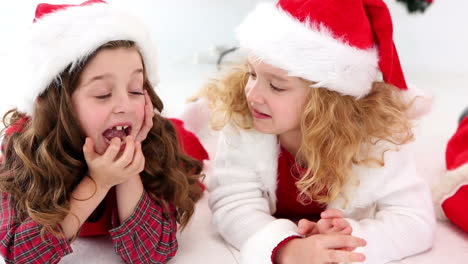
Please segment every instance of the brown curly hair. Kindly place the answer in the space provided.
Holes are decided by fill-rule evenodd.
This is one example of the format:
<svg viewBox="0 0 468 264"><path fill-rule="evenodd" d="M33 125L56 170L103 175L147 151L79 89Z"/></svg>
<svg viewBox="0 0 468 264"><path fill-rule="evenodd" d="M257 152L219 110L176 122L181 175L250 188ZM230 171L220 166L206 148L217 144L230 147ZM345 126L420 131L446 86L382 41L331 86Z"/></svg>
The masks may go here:
<svg viewBox="0 0 468 264"><path fill-rule="evenodd" d="M4 135L4 162L0 168L0 191L10 194L19 218L29 217L43 227L42 232L48 231L57 236L62 234L58 225L69 212L69 202L73 190L86 174L88 170L82 149L85 139L85 135L72 108L71 97L77 86L78 79L86 64L90 60L101 50L123 48L139 50L133 41L112 41L102 46L76 66L71 65L60 74L39 97L32 116L28 117L14 109L7 112L3 118L4 128L0 134L26 117L26 122L19 133ZM198 182L202 167L201 162L186 155L180 149L175 129L170 121L156 114L153 118L153 126L142 144L142 150L146 159L144 171L140 174L146 191L153 199L163 205L165 213L169 213L169 203L176 207L176 218L183 228L188 222L194 211L195 204L201 197L203 190ZM160 113L164 105L145 76L144 87L148 92L154 106Z"/></svg>
<svg viewBox="0 0 468 264"><path fill-rule="evenodd" d="M295 184L300 191L299 199L304 205L313 201L326 204L334 200L342 190L345 183L352 177L356 177L352 173L352 165L379 166L384 166L384 153L396 146L405 144L413 140L412 123L406 114L412 103L404 100L396 87L383 82L374 82L371 92L365 97L360 99L349 96L344 96L336 92L323 88L310 88L308 100L301 117L300 128L302 133L301 146L296 156L296 162L307 170ZM249 77L249 70L246 63L236 67L221 79L209 82L192 100L206 97L212 110L211 122L212 128L218 130L225 126L228 122L232 122L238 127L244 129L253 128L252 117L249 110L244 90ZM385 149L375 147L379 143L387 142ZM313 85L310 81L303 80L305 85Z"/></svg>

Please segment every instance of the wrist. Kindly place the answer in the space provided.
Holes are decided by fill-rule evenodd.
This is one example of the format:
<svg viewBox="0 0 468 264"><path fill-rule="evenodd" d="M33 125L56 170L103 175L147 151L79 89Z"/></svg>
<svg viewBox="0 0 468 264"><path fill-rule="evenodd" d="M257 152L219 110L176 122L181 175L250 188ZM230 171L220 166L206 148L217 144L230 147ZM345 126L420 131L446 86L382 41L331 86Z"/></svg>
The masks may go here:
<svg viewBox="0 0 468 264"><path fill-rule="evenodd" d="M295 246L293 245L302 237L296 236L292 236L285 239L273 250L272 257L272 262L276 264L285 264L289 263L289 259L291 248Z"/></svg>
<svg viewBox="0 0 468 264"><path fill-rule="evenodd" d="M141 179L139 174L137 174L135 175L130 177L125 181L121 183L116 185L116 188L121 188L123 186L128 185L132 185L137 184L141 182Z"/></svg>
<svg viewBox="0 0 468 264"><path fill-rule="evenodd" d="M113 186L100 183L97 181L91 176L85 176L82 180L80 184L86 186L87 189L91 190L93 195L106 195L108 192Z"/></svg>

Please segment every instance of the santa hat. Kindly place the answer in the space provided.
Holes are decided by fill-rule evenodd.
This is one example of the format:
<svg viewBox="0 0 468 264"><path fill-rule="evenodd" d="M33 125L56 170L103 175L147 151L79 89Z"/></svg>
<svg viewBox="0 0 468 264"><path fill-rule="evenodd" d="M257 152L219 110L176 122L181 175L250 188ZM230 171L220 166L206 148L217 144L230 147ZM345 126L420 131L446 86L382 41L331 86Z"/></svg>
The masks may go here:
<svg viewBox="0 0 468 264"><path fill-rule="evenodd" d="M357 98L361 98L365 96L371 91L372 83L382 76L384 81L397 87L403 91L408 89L393 40L393 27L389 10L382 0L306 0L302 1L294 0L280 0L276 5L268 3L259 4L255 10L250 14L238 28L238 37L240 41L240 46L249 50L257 57L267 63L288 71L289 75L303 78L315 82L314 87L322 87ZM421 91L411 91L406 94L408 98L425 97ZM419 111L427 112L425 108L430 101L418 106L418 110L413 109L413 115Z"/></svg>
<svg viewBox="0 0 468 264"><path fill-rule="evenodd" d="M433 196L436 214L439 219L449 219L464 230L468 232L468 117L465 117L460 124L456 132L449 141L446 150L446 160L447 172L441 179L438 184L433 187Z"/></svg>
<svg viewBox="0 0 468 264"><path fill-rule="evenodd" d="M32 114L35 100L58 76L64 70L69 66L76 67L99 47L109 41L126 40L135 42L143 58L149 81L155 86L158 82L155 47L144 25L137 18L126 12L115 8L101 0L91 0L78 5L62 5L40 4L37 7L34 20L26 35L26 39L18 43L18 51L14 52L12 60L16 66L8 65L11 70L5 77L10 79L6 84L13 89L13 97L9 101L12 107L16 107L19 111Z"/></svg>

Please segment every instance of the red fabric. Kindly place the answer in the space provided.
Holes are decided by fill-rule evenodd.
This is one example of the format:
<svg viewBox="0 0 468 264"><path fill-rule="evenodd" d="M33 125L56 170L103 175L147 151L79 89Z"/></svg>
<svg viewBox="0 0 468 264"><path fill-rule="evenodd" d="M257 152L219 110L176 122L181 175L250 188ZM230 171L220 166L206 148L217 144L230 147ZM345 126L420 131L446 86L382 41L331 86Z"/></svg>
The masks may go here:
<svg viewBox="0 0 468 264"><path fill-rule="evenodd" d="M201 161L209 159L209 155L196 136L191 132L186 130L183 126L183 121L176 119L169 119L173 124L178 136L179 143L181 147L184 152L192 157ZM198 183L205 191L206 187L203 183L199 182Z"/></svg>
<svg viewBox="0 0 468 264"><path fill-rule="evenodd" d="M5 135L9 135L15 133L21 132L22 128L25 126L28 119L27 117L23 117L14 124L9 127L8 128L5 133ZM0 147L1 152L0 154L6 153L5 152L5 140L2 140Z"/></svg>
<svg viewBox="0 0 468 264"><path fill-rule="evenodd" d="M176 119L169 119L173 124L178 136L179 142L183 151L187 154L196 159L200 160L200 161L209 159L209 155L196 136L191 132L186 130L183 125L183 121Z"/></svg>
<svg viewBox="0 0 468 264"><path fill-rule="evenodd" d="M82 225L81 230L79 236L82 237L98 236L105 235L109 235L109 230L113 228L112 221L112 215L113 211L117 206L115 190L113 187L106 196L103 202L104 210L99 218L94 222L87 221ZM93 214L97 213L95 211Z"/></svg>
<svg viewBox="0 0 468 264"><path fill-rule="evenodd" d="M393 40L393 26L390 13L385 3L381 0L342 0L338 1L332 0L308 0L304 1L292 0L280 0L277 5L290 14L299 21L303 23L308 22L308 26L324 25L333 32L334 37L350 45L359 49L368 49L377 44L379 52L379 67L385 81L403 90L407 90L407 86L395 46Z"/></svg>
<svg viewBox="0 0 468 264"><path fill-rule="evenodd" d="M163 208L158 204L145 192L138 203L137 207L132 215L121 224L109 231L112 240L116 251L126 263L166 263L175 256L178 247L176 235L177 229L174 212L167 218L163 213Z"/></svg>
<svg viewBox="0 0 468 264"><path fill-rule="evenodd" d="M163 209L145 192L138 203L134 212L122 225L112 220L116 214L116 201L115 192L112 188L104 200L104 211L99 219L95 222L84 222L79 236L110 235L116 250L126 263L166 263L175 255L178 246L176 236L177 226L174 213L167 218L163 213ZM45 241L42 240L40 232L41 226L29 218L21 222L15 217L16 213L9 195L2 192L0 212L0 253L5 259L6 263L58 263L62 257L73 252L67 239L57 238L50 234L45 233ZM194 135L183 128L183 123L178 120L171 120L176 129L182 149L186 150L187 154L199 159L208 159L208 154ZM8 129L6 135L13 133L20 132L26 123L27 118L23 118Z"/></svg>
<svg viewBox="0 0 468 264"><path fill-rule="evenodd" d="M297 221L303 218L305 218L311 221L316 221L320 218L320 214L326 207L319 204L312 202L306 205L301 204L297 199L299 191L295 184L305 170L299 168L295 162L294 157L282 147L278 161L278 180L276 194L277 197L275 217L280 218L285 218Z"/></svg>
<svg viewBox="0 0 468 264"><path fill-rule="evenodd" d="M283 218L298 221L304 218L313 221L317 221L320 217L320 213L325 210L325 206L313 202L306 205L301 204L297 199L299 191L295 184L300 177L305 171L305 169L301 168L297 165L293 156L287 151L282 146L278 160L278 173L276 195L277 200L276 205L276 211L274 215L277 218ZM273 264L277 251L289 241L300 236L290 236L278 244L273 251L271 256L271 260Z"/></svg>
<svg viewBox="0 0 468 264"><path fill-rule="evenodd" d="M448 142L446 152L446 165L448 171L456 170L461 166L468 164L468 115L461 122L456 132ZM449 220L467 232L468 232L468 185L461 186L457 186L458 190L452 190L456 193L442 202L442 209ZM465 182L468 182L468 175L465 175Z"/></svg>
<svg viewBox="0 0 468 264"><path fill-rule="evenodd" d="M0 253L5 259L5 263L49 263L53 264L58 262L60 258L72 252L72 250L67 240L58 238L46 232L43 242L40 232L41 227L28 217L24 222L19 222L16 218L16 213L9 195L5 193L1 193L0 220Z"/></svg>
<svg viewBox="0 0 468 264"><path fill-rule="evenodd" d="M288 242L293 239L298 238L300 238L300 236L292 236L288 237L279 243L274 249L271 256L271 262L276 264L277 262L274 261L278 252L278 250Z"/></svg>
<svg viewBox="0 0 468 264"><path fill-rule="evenodd" d="M41 18L45 15L70 7L83 6L89 5L97 3L106 3L105 1L99 0L90 0L78 5L72 5L68 4L56 5L45 3L40 3L36 8L35 17L33 21L34 22Z"/></svg>
<svg viewBox="0 0 468 264"><path fill-rule="evenodd" d="M463 119L458 128L456 132L449 141L447 145L446 154L446 165L448 170L452 170L457 168L462 165L468 163L468 116Z"/></svg>
<svg viewBox="0 0 468 264"><path fill-rule="evenodd" d="M446 199L442 204L442 208L444 212L448 219L449 219L455 224L461 228L468 233L468 185L465 185L458 189L458 190L454 195Z"/></svg>

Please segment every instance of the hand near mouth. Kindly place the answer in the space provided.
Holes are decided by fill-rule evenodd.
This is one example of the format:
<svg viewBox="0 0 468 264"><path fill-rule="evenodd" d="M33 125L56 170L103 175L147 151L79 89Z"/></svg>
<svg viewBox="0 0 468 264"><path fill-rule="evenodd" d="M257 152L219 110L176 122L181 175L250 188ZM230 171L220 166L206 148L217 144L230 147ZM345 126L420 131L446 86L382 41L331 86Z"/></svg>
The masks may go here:
<svg viewBox="0 0 468 264"><path fill-rule="evenodd" d="M144 93L145 101L145 114L144 121L141 128L140 129L135 137L135 141L137 142L141 142L145 140L150 130L152 129L153 125L153 118L155 114L153 105L147 91L145 89Z"/></svg>
<svg viewBox="0 0 468 264"><path fill-rule="evenodd" d="M145 159L141 147L141 143L134 140L130 135L125 138L125 148L120 156L119 154L121 146L121 139L116 137L111 139L111 143L103 155L96 153L94 149L94 144L91 138L87 138L83 148L85 159L88 165L89 175L95 182L98 188L101 188L107 190L114 186L124 182L143 171L145 163Z"/></svg>

